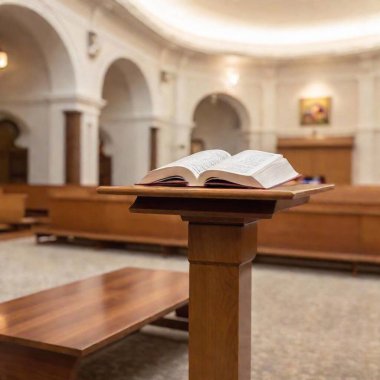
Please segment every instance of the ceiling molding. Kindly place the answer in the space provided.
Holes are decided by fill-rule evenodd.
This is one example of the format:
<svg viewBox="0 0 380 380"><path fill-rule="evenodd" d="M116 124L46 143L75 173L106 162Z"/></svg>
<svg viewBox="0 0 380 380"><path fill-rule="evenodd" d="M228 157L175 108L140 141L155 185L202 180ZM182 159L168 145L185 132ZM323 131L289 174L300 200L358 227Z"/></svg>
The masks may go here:
<svg viewBox="0 0 380 380"><path fill-rule="evenodd" d="M115 0L124 7L131 14L156 33L172 43L194 51L210 54L234 54L273 59L290 59L324 55L335 56L375 51L380 50L380 13L372 14L365 17L325 23L308 25L299 25L294 27L284 26L273 27L257 26L232 22L226 23L211 17L207 14L192 12L190 6L185 7L183 13L178 13L178 17L173 17L174 12L182 12L180 8L185 1L179 2L177 7L173 10L173 2L166 0Z"/></svg>

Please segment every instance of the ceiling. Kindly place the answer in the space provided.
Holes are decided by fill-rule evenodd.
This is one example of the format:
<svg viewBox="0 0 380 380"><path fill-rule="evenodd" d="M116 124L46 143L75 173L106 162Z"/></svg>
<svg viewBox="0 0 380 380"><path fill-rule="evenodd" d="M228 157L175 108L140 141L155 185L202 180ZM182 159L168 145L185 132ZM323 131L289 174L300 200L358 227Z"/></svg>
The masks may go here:
<svg viewBox="0 0 380 380"><path fill-rule="evenodd" d="M226 53L237 53L246 55L284 57L331 53L336 54L370 50L380 48L380 0L153 0L117 0L135 16L156 32L178 44L200 51Z"/></svg>
<svg viewBox="0 0 380 380"><path fill-rule="evenodd" d="M165 2L171 6L175 3L181 3L183 7L191 7L198 12L212 18L218 18L224 21L238 24L242 24L276 28L283 27L304 27L329 23L334 23L349 22L355 19L361 19L373 16L373 14L380 13L380 0L166 0Z"/></svg>

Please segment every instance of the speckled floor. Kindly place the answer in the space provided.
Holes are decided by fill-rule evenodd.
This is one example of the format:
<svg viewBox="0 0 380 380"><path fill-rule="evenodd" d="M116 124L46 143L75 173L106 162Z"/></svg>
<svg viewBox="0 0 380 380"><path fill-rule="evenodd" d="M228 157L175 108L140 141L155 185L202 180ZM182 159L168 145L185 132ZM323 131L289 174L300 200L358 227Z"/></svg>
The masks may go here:
<svg viewBox="0 0 380 380"><path fill-rule="evenodd" d="M318 270L279 268L260 265L253 268L253 293L252 378L263 380L380 380L380 277L363 275L355 279L348 273L325 272ZM152 268L164 268L187 271L188 266L185 257L163 257L159 255L110 249L104 250L70 246L46 245L36 246L31 238L0 242L0 301L5 300L95 274L126 266L134 266ZM86 380L187 380L187 334L147 326L142 332L129 337L106 351L88 360L81 369L80 379Z"/></svg>

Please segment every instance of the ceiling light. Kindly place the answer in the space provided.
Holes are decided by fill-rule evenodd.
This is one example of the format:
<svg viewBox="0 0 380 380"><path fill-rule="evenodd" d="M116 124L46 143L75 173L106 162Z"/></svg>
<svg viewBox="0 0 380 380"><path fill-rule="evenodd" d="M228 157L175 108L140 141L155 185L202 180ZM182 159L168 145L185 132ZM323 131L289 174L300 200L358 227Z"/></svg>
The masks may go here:
<svg viewBox="0 0 380 380"><path fill-rule="evenodd" d="M8 54L0 48L0 69L3 69L7 67L8 65Z"/></svg>

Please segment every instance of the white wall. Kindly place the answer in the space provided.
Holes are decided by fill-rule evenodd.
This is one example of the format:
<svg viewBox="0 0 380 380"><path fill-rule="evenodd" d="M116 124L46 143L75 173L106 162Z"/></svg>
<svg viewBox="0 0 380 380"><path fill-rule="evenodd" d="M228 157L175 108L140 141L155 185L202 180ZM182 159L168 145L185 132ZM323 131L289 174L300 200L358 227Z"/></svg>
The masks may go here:
<svg viewBox="0 0 380 380"><path fill-rule="evenodd" d="M277 84L277 97L276 122L278 135L291 135L295 136L311 134L312 129L316 129L319 133L329 135L352 135L356 130L358 123L358 92L357 65L353 63L336 64L332 63L328 64L319 62L302 66L294 64L292 67L286 67L278 69ZM303 98L326 97L332 98L332 105L329 125L314 127L301 126L299 115L299 100Z"/></svg>

